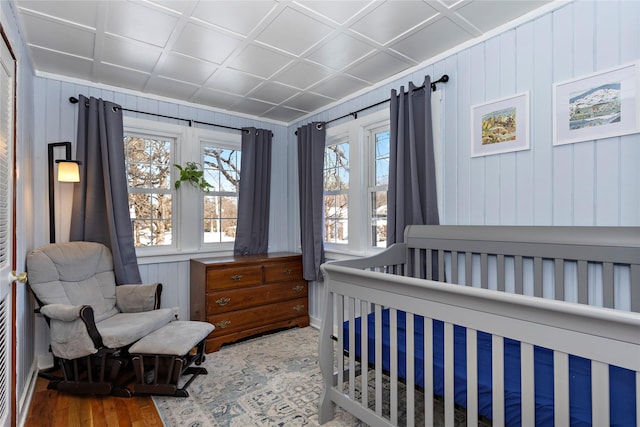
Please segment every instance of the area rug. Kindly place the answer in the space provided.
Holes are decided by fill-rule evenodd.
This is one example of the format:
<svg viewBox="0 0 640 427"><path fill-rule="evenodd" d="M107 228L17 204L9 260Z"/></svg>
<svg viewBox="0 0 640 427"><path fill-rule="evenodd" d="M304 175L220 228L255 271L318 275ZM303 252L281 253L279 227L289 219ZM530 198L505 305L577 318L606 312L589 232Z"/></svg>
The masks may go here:
<svg viewBox="0 0 640 427"><path fill-rule="evenodd" d="M311 327L290 329L223 347L217 352L208 354L203 365L208 371L208 375L199 377L189 386L189 398L179 398L154 396L153 400L166 427L227 427L318 426L317 407L322 388L322 378L317 356L318 330ZM323 425L328 427L347 426L361 427L366 425L337 407L334 419ZM415 426L424 425L424 419L418 419L424 408L424 398L420 390L416 390L415 397L416 415ZM434 405L434 426L444 425L442 400L435 400ZM389 387L388 378L383 378L383 413L388 417ZM464 409L456 408L454 426L466 426L466 414ZM406 425L405 407L400 403L398 425ZM405 402L405 389L400 383L398 395L399 402ZM374 407L375 394L372 389L369 393L370 407ZM490 422L480 421L479 426L491 426ZM356 397L360 394L356 389Z"/></svg>
<svg viewBox="0 0 640 427"><path fill-rule="evenodd" d="M231 345L224 346L217 352L208 354L203 365L208 370L208 375L198 377L188 388L189 398L181 398L154 396L153 400L164 424L169 427L214 427L318 426L317 407L322 388L322 379L317 357L318 331L311 327L290 329ZM360 422L350 415L338 409L335 418L323 426L362 426Z"/></svg>

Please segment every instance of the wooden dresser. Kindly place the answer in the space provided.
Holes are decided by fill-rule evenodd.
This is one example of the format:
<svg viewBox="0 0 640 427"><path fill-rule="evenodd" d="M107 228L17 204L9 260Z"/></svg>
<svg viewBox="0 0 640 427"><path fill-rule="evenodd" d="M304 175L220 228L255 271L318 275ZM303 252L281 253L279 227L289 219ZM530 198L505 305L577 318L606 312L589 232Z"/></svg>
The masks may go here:
<svg viewBox="0 0 640 427"><path fill-rule="evenodd" d="M309 326L307 282L303 280L301 255L281 252L259 255L234 256L190 259L190 319L209 322L215 325L215 329L206 340L206 353L217 351L223 344L233 342L243 338L269 331L294 326L304 327Z"/></svg>

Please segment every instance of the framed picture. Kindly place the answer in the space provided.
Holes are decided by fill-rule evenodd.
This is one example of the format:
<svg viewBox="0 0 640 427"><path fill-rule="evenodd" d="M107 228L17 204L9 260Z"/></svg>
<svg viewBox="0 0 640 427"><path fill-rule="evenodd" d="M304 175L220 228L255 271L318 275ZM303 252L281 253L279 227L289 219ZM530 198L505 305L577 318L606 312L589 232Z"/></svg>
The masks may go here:
<svg viewBox="0 0 640 427"><path fill-rule="evenodd" d="M559 145L611 137L640 132L640 127L638 97L639 84L638 63L632 63L612 69L599 72L568 81L554 84L553 91L553 101L554 109L553 113L554 145Z"/></svg>
<svg viewBox="0 0 640 427"><path fill-rule="evenodd" d="M472 138L471 157L477 157L529 149L529 93L525 92L513 96L478 105L472 107Z"/></svg>

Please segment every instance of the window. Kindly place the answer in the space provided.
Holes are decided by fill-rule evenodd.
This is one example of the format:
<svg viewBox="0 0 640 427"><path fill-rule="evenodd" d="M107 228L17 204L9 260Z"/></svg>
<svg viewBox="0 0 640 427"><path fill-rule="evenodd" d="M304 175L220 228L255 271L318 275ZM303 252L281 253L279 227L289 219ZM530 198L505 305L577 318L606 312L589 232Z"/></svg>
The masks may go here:
<svg viewBox="0 0 640 427"><path fill-rule="evenodd" d="M386 248L387 222L387 195L389 179L389 159L390 151L389 138L390 134L388 126L382 128L374 129L370 132L369 140L373 142L373 151L372 162L373 172L370 176L369 192L370 196L370 214L369 223L371 226L370 245L376 247Z"/></svg>
<svg viewBox="0 0 640 427"><path fill-rule="evenodd" d="M326 242L344 244L348 243L348 239L349 183L349 145L348 141L344 141L329 145L325 148L324 165L324 212L325 230L324 237Z"/></svg>
<svg viewBox="0 0 640 427"><path fill-rule="evenodd" d="M171 185L172 147L176 142L167 138L129 134L124 137L127 177L129 192L129 206L133 229L135 246L154 246L171 245L173 241L173 190Z"/></svg>
<svg viewBox="0 0 640 427"><path fill-rule="evenodd" d="M171 255L177 252L223 251L232 250L236 232L241 153L241 134L234 132L220 132L160 122L124 117L124 140L130 211L135 243L139 256ZM214 189L207 193L185 183L177 191L174 186L177 173L175 164L184 165L188 162L195 162L203 169L205 178Z"/></svg>
<svg viewBox="0 0 640 427"><path fill-rule="evenodd" d="M213 190L204 196L203 228L204 232L203 241L209 243L234 242L236 233L241 156L240 150L204 145L203 150L202 162L206 180L213 186Z"/></svg>

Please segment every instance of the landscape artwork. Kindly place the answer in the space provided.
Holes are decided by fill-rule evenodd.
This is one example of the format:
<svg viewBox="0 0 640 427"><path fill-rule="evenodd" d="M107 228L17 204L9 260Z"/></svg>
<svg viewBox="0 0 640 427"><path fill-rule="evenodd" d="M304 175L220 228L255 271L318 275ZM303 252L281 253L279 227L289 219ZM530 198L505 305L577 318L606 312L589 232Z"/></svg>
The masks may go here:
<svg viewBox="0 0 640 427"><path fill-rule="evenodd" d="M592 141L640 132L639 84L640 80L638 69L638 63L634 62L615 68L594 73L558 83L554 83L553 90L553 129L554 135L553 146L585 141Z"/></svg>
<svg viewBox="0 0 640 427"><path fill-rule="evenodd" d="M482 116L482 145L493 144L516 140L516 107L510 107L505 109L500 110L489 113Z"/></svg>
<svg viewBox="0 0 640 427"><path fill-rule="evenodd" d="M471 146L471 156L475 157L499 154L529 149L529 92L525 92L473 106L471 112L473 138Z"/></svg>
<svg viewBox="0 0 640 427"><path fill-rule="evenodd" d="M574 92L570 94L569 105L569 128L573 130L619 122L621 118L621 98L620 94L621 84L619 82L602 85L585 91Z"/></svg>

